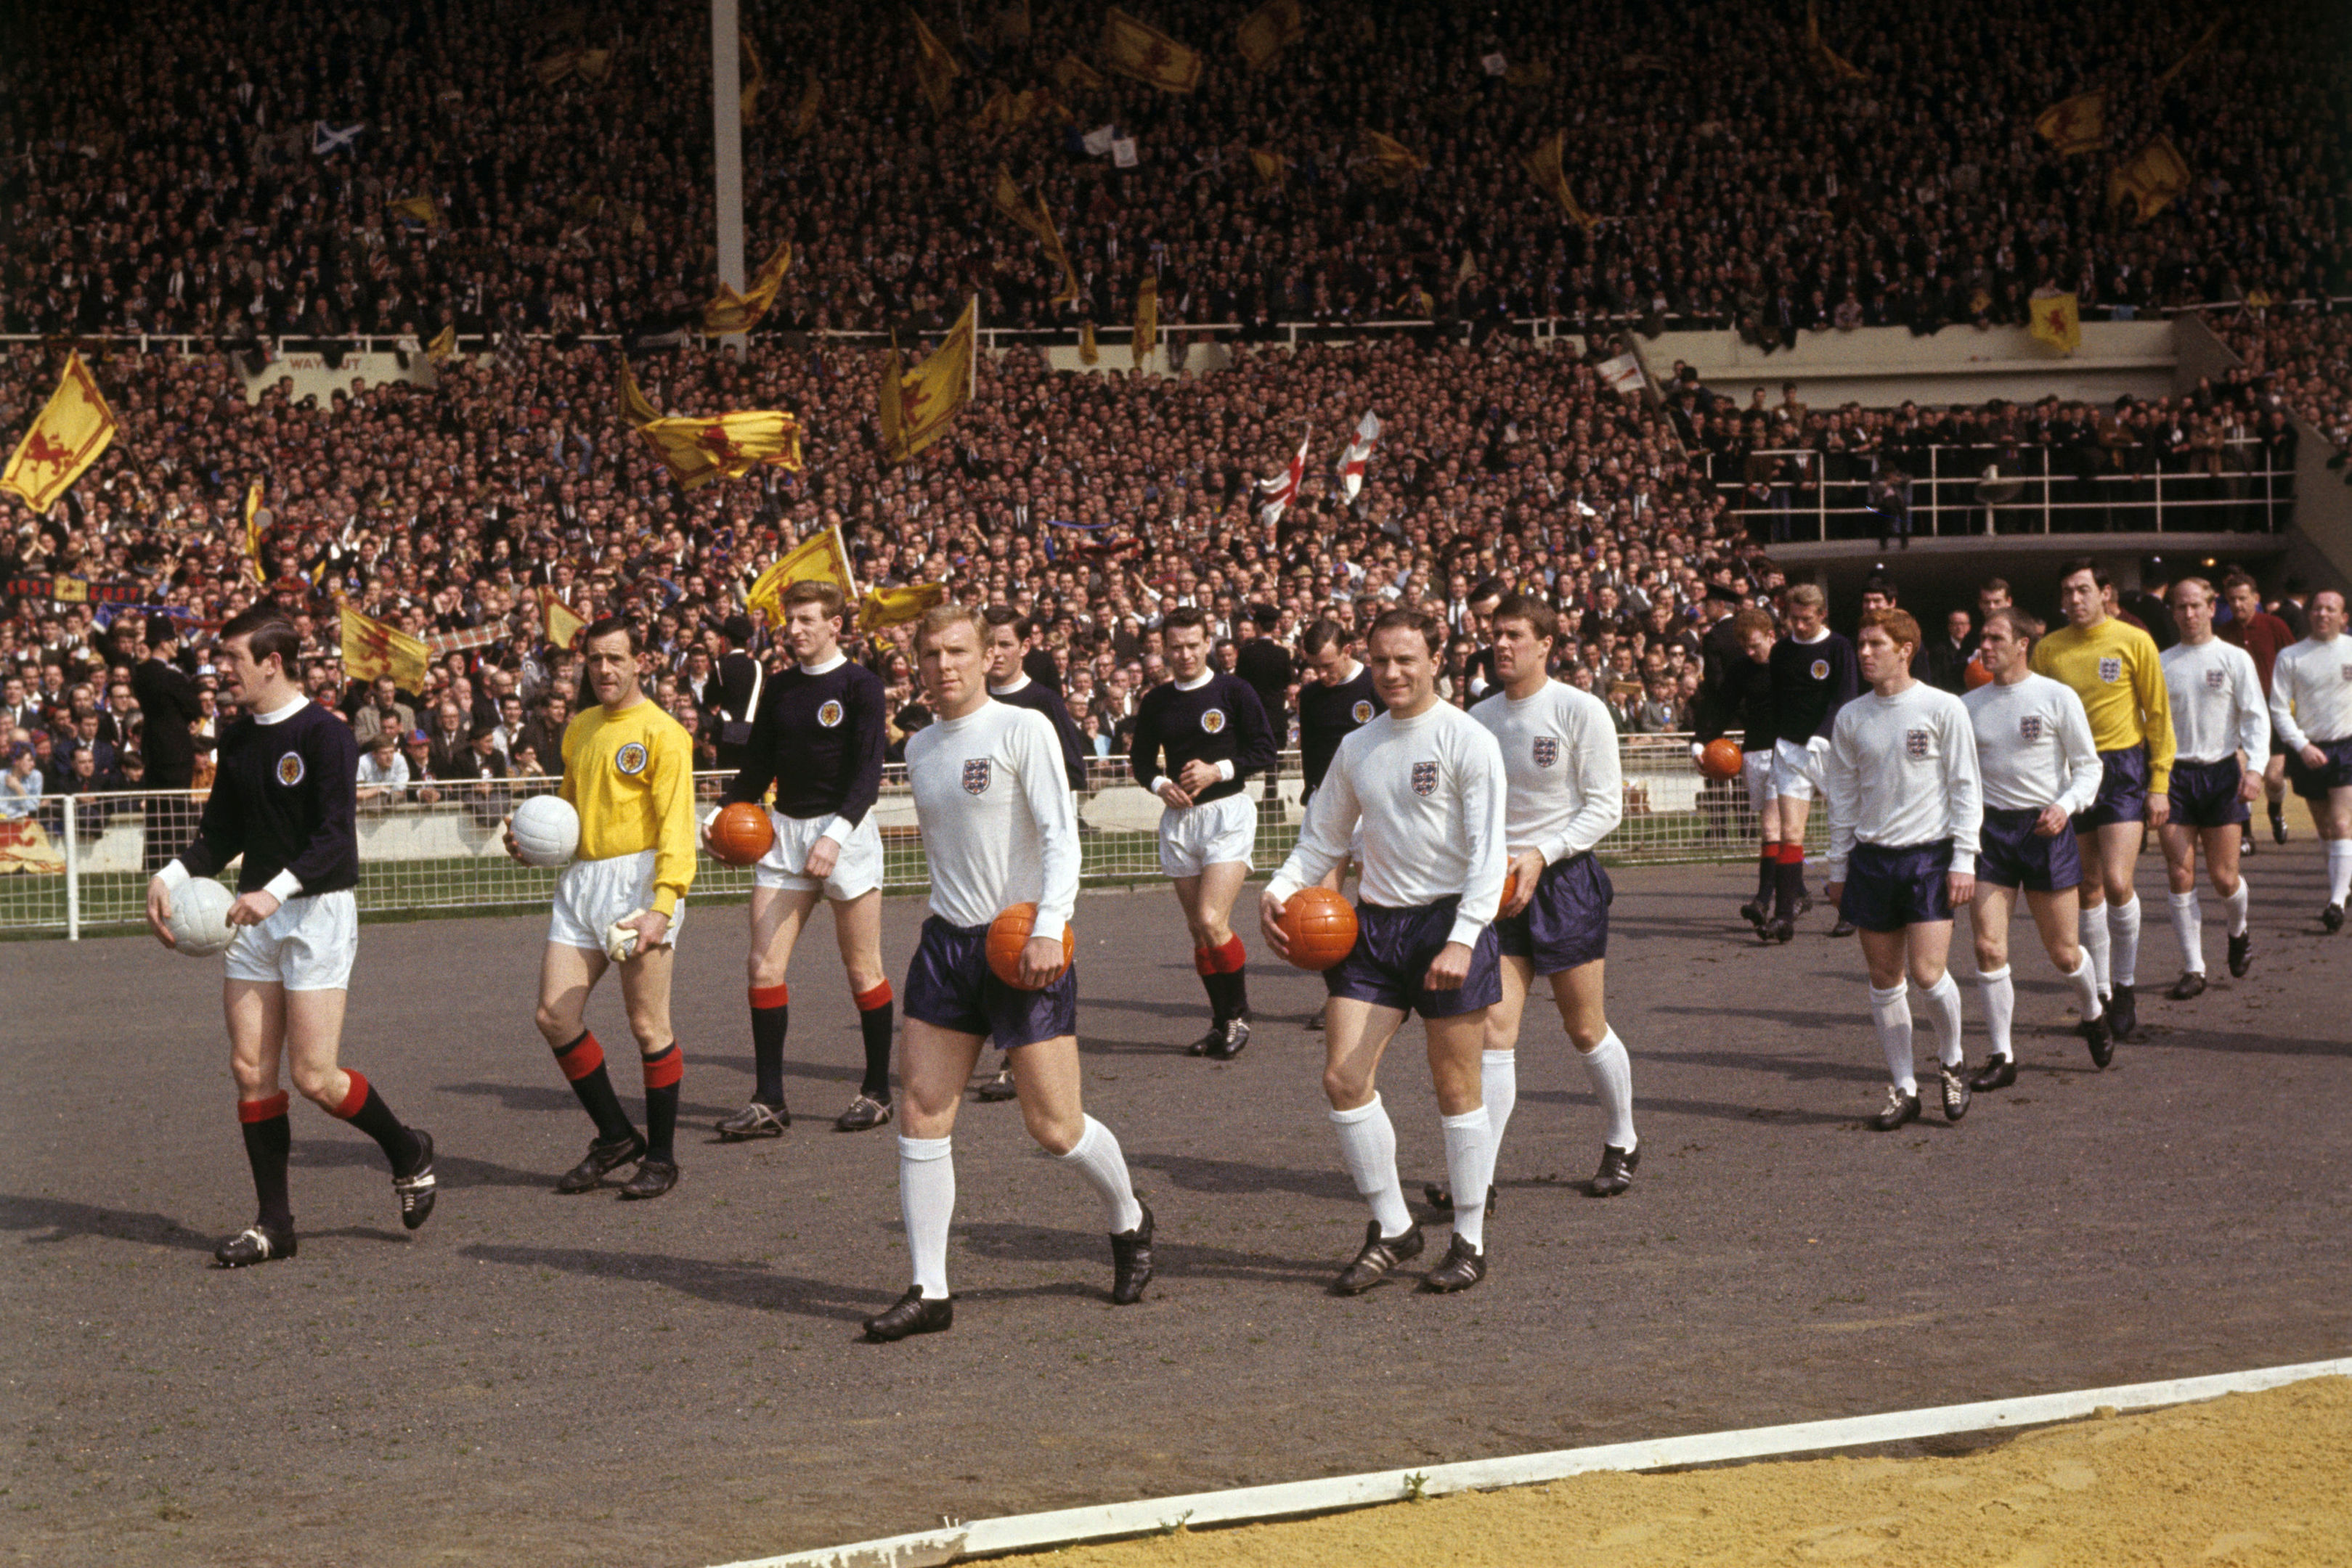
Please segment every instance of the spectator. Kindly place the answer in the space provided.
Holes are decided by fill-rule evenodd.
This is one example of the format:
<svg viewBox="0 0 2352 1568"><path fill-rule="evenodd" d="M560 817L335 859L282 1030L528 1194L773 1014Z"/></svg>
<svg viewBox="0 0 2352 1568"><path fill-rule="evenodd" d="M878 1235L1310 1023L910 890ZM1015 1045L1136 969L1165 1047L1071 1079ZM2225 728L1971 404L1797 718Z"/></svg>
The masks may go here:
<svg viewBox="0 0 2352 1568"><path fill-rule="evenodd" d="M383 727L371 736L357 768L357 800L362 810L381 812L402 800L410 779L405 759L400 755L398 733Z"/></svg>
<svg viewBox="0 0 2352 1568"><path fill-rule="evenodd" d="M45 791L43 777L36 763L35 751L31 745L19 743L12 748L7 770L0 775L0 819L21 820L33 816Z"/></svg>

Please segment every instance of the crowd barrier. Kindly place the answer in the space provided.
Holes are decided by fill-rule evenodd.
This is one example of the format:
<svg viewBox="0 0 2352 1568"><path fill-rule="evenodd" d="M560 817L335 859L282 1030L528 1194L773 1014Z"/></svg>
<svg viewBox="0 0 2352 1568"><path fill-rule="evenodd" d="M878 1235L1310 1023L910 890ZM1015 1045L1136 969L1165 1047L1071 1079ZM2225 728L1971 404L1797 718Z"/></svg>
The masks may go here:
<svg viewBox="0 0 2352 1568"><path fill-rule="evenodd" d="M148 874L184 844L202 806L194 792L41 796L29 816L0 819L0 937L79 937L141 927ZM556 873L520 866L503 852L501 824L518 800L555 788L552 779L436 785L440 800L362 800L357 824L362 871L357 897L363 918L518 912L547 904ZM1622 737L1626 810L1622 825L1600 848L1611 863L1654 863L1746 858L1753 853L1754 826L1740 786L1708 783L1691 765L1688 735ZM1160 881L1155 830L1162 806L1130 779L1122 760L1095 762L1079 806L1086 883L1110 887ZM885 891L910 894L929 881L902 765L888 767L875 816L885 842ZM1299 759L1295 752L1280 757L1268 805L1263 779L1250 786L1262 801L1254 864L1269 873L1296 842L1301 816ZM698 902L747 895L751 873L702 856L691 898ZM706 803L717 800L728 775L699 774L696 790Z"/></svg>

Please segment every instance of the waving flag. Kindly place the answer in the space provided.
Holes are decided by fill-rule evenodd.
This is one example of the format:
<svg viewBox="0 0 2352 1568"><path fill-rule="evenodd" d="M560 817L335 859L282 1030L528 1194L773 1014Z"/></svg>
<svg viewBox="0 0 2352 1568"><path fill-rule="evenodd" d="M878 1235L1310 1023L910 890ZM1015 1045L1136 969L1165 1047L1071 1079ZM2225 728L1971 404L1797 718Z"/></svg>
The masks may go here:
<svg viewBox="0 0 2352 1568"><path fill-rule="evenodd" d="M1125 12L1115 7L1107 10L1100 48L1106 65L1113 71L1170 92L1192 92L1198 86L1203 65L1202 55Z"/></svg>
<svg viewBox="0 0 2352 1568"><path fill-rule="evenodd" d="M1307 460L1311 433L1310 424L1292 461L1279 479L1258 481L1258 487L1269 493L1261 504L1261 513L1267 523L1277 523L1282 514L1299 494Z"/></svg>
<svg viewBox="0 0 2352 1568"><path fill-rule="evenodd" d="M322 120L314 122L312 147L314 155L327 155L341 152L356 152L356 138L368 128L367 122L356 122L342 126L336 126Z"/></svg>
<svg viewBox="0 0 2352 1568"><path fill-rule="evenodd" d="M2100 89L2065 99L2043 110L2034 120L2034 128L2059 153L2069 155L2102 147L2106 141L2105 115L2107 95L2105 89Z"/></svg>
<svg viewBox="0 0 2352 1568"><path fill-rule="evenodd" d="M768 410L730 412L709 417L656 419L638 427L639 435L685 489L693 490L721 477L738 477L762 465L799 471L803 466L798 420L787 412Z"/></svg>
<svg viewBox="0 0 2352 1568"><path fill-rule="evenodd" d="M589 622L564 604L551 586L540 589L540 599L546 640L559 650L567 650L573 646L580 633Z"/></svg>
<svg viewBox="0 0 2352 1568"><path fill-rule="evenodd" d="M117 420L77 352L69 352L58 386L0 473L0 491L15 494L34 512L44 516L110 444L118 428Z"/></svg>
<svg viewBox="0 0 2352 1568"><path fill-rule="evenodd" d="M1381 424L1374 412L1368 411L1357 428L1356 434L1343 453L1338 465L1345 497L1352 503L1360 491L1369 460L1381 434Z"/></svg>
<svg viewBox="0 0 2352 1568"><path fill-rule="evenodd" d="M887 463L899 465L944 435L958 413L971 401L976 389L978 298L975 293L942 343L911 372L902 372L900 352L893 346L887 356L879 385L879 423Z"/></svg>
<svg viewBox="0 0 2352 1568"><path fill-rule="evenodd" d="M353 679L369 682L387 674L393 676L400 688L414 692L425 689L431 653L426 643L356 611L346 602L340 605L341 653L346 672Z"/></svg>
<svg viewBox="0 0 2352 1568"><path fill-rule="evenodd" d="M2072 353L2080 348L2082 338L2078 297L2073 291L2035 297L2030 300L2032 318L2030 335L2063 353Z"/></svg>
<svg viewBox="0 0 2352 1568"><path fill-rule="evenodd" d="M770 309L792 261L793 248L790 240L782 242L761 267L741 294L722 281L715 297L705 306L704 323L707 332L724 335L749 331Z"/></svg>
<svg viewBox="0 0 2352 1568"><path fill-rule="evenodd" d="M763 570L746 592L746 602L753 609L765 611L772 623L780 626L783 621L782 592L789 585L802 580L830 581L839 590L845 603L856 603L858 592L837 524L813 535Z"/></svg>
<svg viewBox="0 0 2352 1568"><path fill-rule="evenodd" d="M268 580L263 568L261 550L263 483L257 479L250 484L244 506L244 543L247 570L256 585L266 583Z"/></svg>

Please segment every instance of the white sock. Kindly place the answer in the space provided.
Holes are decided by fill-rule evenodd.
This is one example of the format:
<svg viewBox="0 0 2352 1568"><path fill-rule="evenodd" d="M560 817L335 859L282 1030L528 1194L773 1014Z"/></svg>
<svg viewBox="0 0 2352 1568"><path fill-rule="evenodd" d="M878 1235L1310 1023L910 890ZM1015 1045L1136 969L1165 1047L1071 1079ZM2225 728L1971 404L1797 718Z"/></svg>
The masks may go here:
<svg viewBox="0 0 2352 1568"><path fill-rule="evenodd" d="M2104 997L2111 993L2110 937L2105 908L2102 906L2081 910L2078 919L2079 941L2084 956L2090 964L2098 995Z"/></svg>
<svg viewBox="0 0 2352 1568"><path fill-rule="evenodd" d="M2089 952L2084 951L2078 954L2078 962L2074 970L2064 972L2063 976L2072 987L2075 994L2079 1016L2086 1021L2101 1017L2104 1010L2095 982L2095 973Z"/></svg>
<svg viewBox="0 0 2352 1568"><path fill-rule="evenodd" d="M1914 1070L1913 1023L1907 998L1907 984L1899 980L1895 987L1884 990L1874 986L1869 990L1871 1015L1884 1051L1893 1082L1906 1094L1916 1094L1917 1085Z"/></svg>
<svg viewBox="0 0 2352 1568"><path fill-rule="evenodd" d="M1358 1190L1368 1201L1383 1237L1399 1236L1410 1228L1412 1222L1403 1198L1396 1166L1396 1141L1393 1128L1378 1093L1365 1105L1350 1111L1333 1110L1328 1114L1339 1134L1344 1165ZM1483 1185L1477 1194L1483 1206Z"/></svg>
<svg viewBox="0 0 2352 1568"><path fill-rule="evenodd" d="M1141 1224L1142 1209L1133 1193L1129 1170L1117 1138L1106 1126L1089 1115L1084 1116L1081 1139L1068 1153L1055 1156L1061 1164L1075 1167L1103 1202L1108 1228L1115 1236L1133 1229Z"/></svg>
<svg viewBox="0 0 2352 1568"><path fill-rule="evenodd" d="M1454 1195L1453 1232L1483 1251L1483 1223L1486 1193L1494 1174L1495 1148L1488 1119L1484 1108L1441 1118L1448 1175Z"/></svg>
<svg viewBox="0 0 2352 1568"><path fill-rule="evenodd" d="M2329 903L2343 905L2352 894L2352 840L2330 840L2326 848L2330 885Z"/></svg>
<svg viewBox="0 0 2352 1568"><path fill-rule="evenodd" d="M1483 1051L1481 1066L1482 1099L1490 1127L1492 1143L1497 1155L1516 1102L1516 1053L1510 1050Z"/></svg>
<svg viewBox="0 0 2352 1568"><path fill-rule="evenodd" d="M2011 970L2005 965L1997 970L1980 971L1978 977L1985 1011L1992 1057L2009 1060L2013 1055L2012 1036L2015 994Z"/></svg>
<svg viewBox="0 0 2352 1568"><path fill-rule="evenodd" d="M1592 1051L1580 1056L1601 1104L1605 1121L1604 1138L1606 1145L1632 1152L1637 1145L1633 1115L1630 1056L1614 1029L1609 1029Z"/></svg>
<svg viewBox="0 0 2352 1568"><path fill-rule="evenodd" d="M2107 907L2106 923L2112 946L2111 977L2113 985L2128 987L2136 984L2136 964L2140 934L2141 914L2139 902L2136 894L2123 904L2110 903Z"/></svg>
<svg viewBox="0 0 2352 1568"><path fill-rule="evenodd" d="M1962 1009L1959 989L1948 969L1935 985L1922 992L1930 1028L1937 1037L1939 1061L1948 1066L1958 1066L1964 1061Z"/></svg>
<svg viewBox="0 0 2352 1568"><path fill-rule="evenodd" d="M957 1192L951 1154L951 1138L918 1139L898 1137L900 1202L914 1271L913 1281L927 1300L941 1300L949 1295L946 1270L947 1244Z"/></svg>
<svg viewBox="0 0 2352 1568"><path fill-rule="evenodd" d="M2193 888L2189 892L2169 894L2168 898L2171 921L2182 955L2185 972L2201 975L2206 971L2201 945L2201 910L2197 891Z"/></svg>
<svg viewBox="0 0 2352 1568"><path fill-rule="evenodd" d="M2248 925L2250 894L2246 881L2242 875L2235 889L2223 899L2228 923L2228 934L2233 937L2245 935Z"/></svg>

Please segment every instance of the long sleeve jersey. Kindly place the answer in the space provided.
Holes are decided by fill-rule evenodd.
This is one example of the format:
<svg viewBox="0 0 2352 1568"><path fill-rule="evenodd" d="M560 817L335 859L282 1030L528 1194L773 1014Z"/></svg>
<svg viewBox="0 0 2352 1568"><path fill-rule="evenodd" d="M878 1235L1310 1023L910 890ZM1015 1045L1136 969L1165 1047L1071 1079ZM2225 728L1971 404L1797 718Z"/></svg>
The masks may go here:
<svg viewBox="0 0 2352 1568"><path fill-rule="evenodd" d="M931 881L929 908L941 918L961 928L985 925L1011 905L1031 902L1039 905L1035 930L1057 934L1073 915L1079 879L1080 846L1074 802L1052 727L1043 715L991 699L962 718L940 720L912 736L907 745L907 765Z"/></svg>
<svg viewBox="0 0 2352 1568"><path fill-rule="evenodd" d="M1302 768L1305 787L1309 793L1320 787L1342 739L1383 710L1369 667L1358 663L1354 675L1335 685L1311 679L1301 685L1297 697Z"/></svg>
<svg viewBox="0 0 2352 1568"><path fill-rule="evenodd" d="M358 749L355 736L341 717L305 698L298 698L272 714L241 717L226 727L219 744L216 777L194 839L175 862L187 876L212 876L241 854L238 892L268 891L280 899L355 888L360 872L355 827Z"/></svg>
<svg viewBox="0 0 2352 1568"><path fill-rule="evenodd" d="M838 653L834 660L816 668L799 664L764 684L740 769L726 789L726 800L758 802L773 781L778 813L795 820L828 819L822 834L844 843L878 800L887 745L887 694L877 675Z"/></svg>
<svg viewBox="0 0 2352 1568"><path fill-rule="evenodd" d="M1442 701L1407 720L1385 711L1343 739L1330 769L1308 808L1297 844L1268 886L1281 900L1347 862L1355 827L1362 823L1362 898L1375 905L1394 908L1423 906L1459 895L1450 941L1472 945L1496 916L1507 873L1507 778L1499 747L1486 727Z"/></svg>
<svg viewBox="0 0 2352 1568"><path fill-rule="evenodd" d="M2312 742L2332 742L2352 737L2352 637L2339 636L2324 642L2307 637L2281 652L2273 664L2270 707L2273 721L2283 741L2297 749Z"/></svg>
<svg viewBox="0 0 2352 1568"><path fill-rule="evenodd" d="M1547 862L1593 849L1622 820L1623 789L1616 732L1604 705L1590 695L1553 679L1528 698L1516 700L1500 689L1471 707L1470 716L1495 736L1501 752L1507 782L1506 840L1508 850L1538 849Z"/></svg>
<svg viewBox="0 0 2352 1568"><path fill-rule="evenodd" d="M1211 671L1191 685L1168 682L1146 694L1139 707L1129 758L1135 778L1155 793L1161 779L1176 779L1188 761L1199 760L1216 768L1223 779L1192 796L1197 804L1241 792L1247 776L1272 768L1277 753L1271 727L1254 689L1236 677Z"/></svg>
<svg viewBox="0 0 2352 1568"><path fill-rule="evenodd" d="M1084 735L1073 718L1065 699L1048 686L1024 674L1016 684L1003 687L990 686L990 695L996 701L1038 713L1051 724L1063 756L1066 779L1073 791L1083 791L1087 784L1088 747Z"/></svg>
<svg viewBox="0 0 2352 1568"><path fill-rule="evenodd" d="M1854 699L1860 689L1859 664L1853 644L1840 633L1825 630L1811 643L1785 636L1774 645L1769 659L1773 737L1805 747L1816 737L1828 737L1839 711Z"/></svg>
<svg viewBox="0 0 2352 1568"><path fill-rule="evenodd" d="M697 871L691 739L683 727L649 699L614 712L598 704L571 719L563 739L564 772L560 792L580 817L579 858L594 861L656 851L655 911L669 915L691 885Z"/></svg>
<svg viewBox="0 0 2352 1568"><path fill-rule="evenodd" d="M2149 792L2167 794L2175 746L2168 698L2157 646L2147 632L2111 616L2088 629L2063 626L2042 638L2032 653L2031 668L2067 685L2082 699L2096 746L2102 752L2122 750L2144 744L2147 750Z"/></svg>
<svg viewBox="0 0 2352 1568"><path fill-rule="evenodd" d="M2260 768L2267 755L2271 717L2257 664L2249 652L2215 637L2199 644L2178 643L2159 655L2176 739L2176 761L2214 763L2242 751Z"/></svg>
<svg viewBox="0 0 2352 1568"><path fill-rule="evenodd" d="M1989 683L1961 696L1973 727L1985 809L2004 810L2042 810L2055 804L2070 816L2088 809L2096 797L2104 771L2080 698L2063 684L2030 673L2014 685Z"/></svg>
<svg viewBox="0 0 2352 1568"><path fill-rule="evenodd" d="M1840 710L1823 763L1830 823L1827 880L1841 883L1855 842L1891 848L1952 841L1951 871L1972 874L1979 844L1983 800L1973 726L1961 698L1916 681L1891 698L1867 692Z"/></svg>

